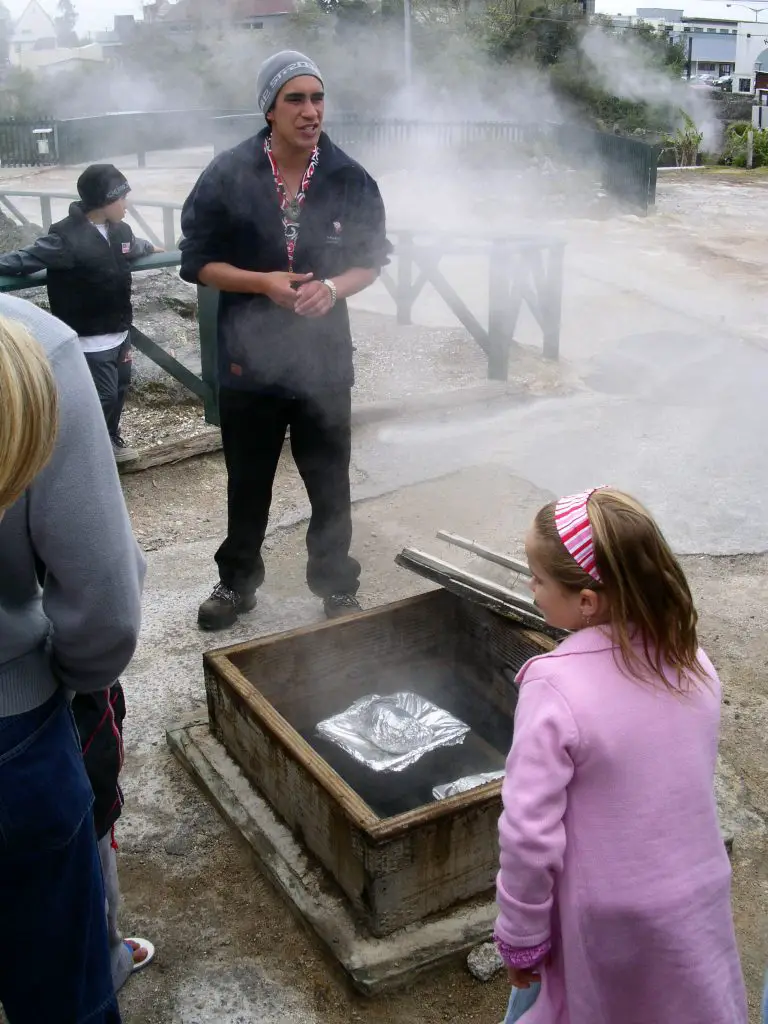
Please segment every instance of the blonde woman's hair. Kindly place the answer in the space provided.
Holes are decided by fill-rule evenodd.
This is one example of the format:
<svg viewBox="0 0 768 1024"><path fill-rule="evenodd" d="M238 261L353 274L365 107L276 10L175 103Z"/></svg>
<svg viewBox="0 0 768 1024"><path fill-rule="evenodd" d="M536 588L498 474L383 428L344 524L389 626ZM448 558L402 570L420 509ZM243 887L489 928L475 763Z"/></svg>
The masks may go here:
<svg viewBox="0 0 768 1024"><path fill-rule="evenodd" d="M43 349L22 325L0 316L0 514L17 500L48 461L55 445L58 419L58 400L55 379Z"/></svg>
<svg viewBox="0 0 768 1024"><path fill-rule="evenodd" d="M587 508L593 535L596 563L602 582L598 582L582 569L564 547L555 525L555 503L548 504L536 515L535 528L542 545L542 555L549 573L561 586L572 591L591 590L605 593L609 609L611 631L618 645L624 666L630 674L646 679L650 677L677 691L690 688L692 678L703 679L704 674L698 661L697 614L686 578L680 565L650 513L635 499L617 490L601 489L591 495ZM671 685L668 678L669 667L676 673L676 686ZM639 638L643 653L638 653L636 642Z"/></svg>

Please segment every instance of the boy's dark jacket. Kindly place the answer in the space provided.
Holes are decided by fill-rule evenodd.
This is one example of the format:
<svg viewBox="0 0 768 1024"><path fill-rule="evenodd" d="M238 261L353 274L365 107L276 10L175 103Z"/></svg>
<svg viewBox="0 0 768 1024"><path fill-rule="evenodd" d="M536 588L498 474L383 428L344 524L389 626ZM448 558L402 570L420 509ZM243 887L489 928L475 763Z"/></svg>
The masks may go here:
<svg viewBox="0 0 768 1024"><path fill-rule="evenodd" d="M79 736L85 767L94 795L94 823L99 841L109 833L120 816L124 800L118 780L124 761L123 725L126 714L126 705L122 686L118 679L110 688L88 693L77 692L72 699L71 708ZM36 576L41 587L45 585L46 569L42 560L35 555Z"/></svg>
<svg viewBox="0 0 768 1024"><path fill-rule="evenodd" d="M68 217L51 226L49 233L26 248L0 256L0 274L19 276L47 269L47 289L52 313L83 337L122 333L131 327L133 316L131 297L132 282L131 261L153 252L151 242L136 239L128 224L108 224L108 242L86 216L80 202L71 205Z"/></svg>
<svg viewBox="0 0 768 1024"><path fill-rule="evenodd" d="M346 303L340 301L324 318L301 318L262 295L226 293L220 295L218 318L219 381L223 386L254 391L275 391L304 394L353 385L352 341ZM181 278L196 284L201 270L209 263L224 262L244 270L266 273L289 270L283 223L271 167L264 150L267 129L235 148L219 155L201 176L185 204L182 215ZM367 172L322 133L319 142L320 159L308 188L302 212L294 262L295 273L313 272L315 281L334 277L353 267L379 269L387 263L391 247L386 237L384 207L377 185Z"/></svg>
<svg viewBox="0 0 768 1024"><path fill-rule="evenodd" d="M118 681L110 689L87 694L76 694L72 702L72 709L80 738L86 770L94 793L94 819L98 840L108 834L120 816L124 798L118 782L123 760L122 732L126 709L122 686Z"/></svg>

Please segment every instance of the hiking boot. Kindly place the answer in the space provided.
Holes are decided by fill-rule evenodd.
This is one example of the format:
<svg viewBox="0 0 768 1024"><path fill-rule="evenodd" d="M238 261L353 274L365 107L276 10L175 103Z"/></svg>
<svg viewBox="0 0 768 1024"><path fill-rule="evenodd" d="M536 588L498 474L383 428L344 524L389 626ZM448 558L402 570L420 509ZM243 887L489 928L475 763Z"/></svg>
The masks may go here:
<svg viewBox="0 0 768 1024"><path fill-rule="evenodd" d="M119 465L132 461L138 458L138 452L127 446L123 438L119 436L115 438L111 438L112 447L116 463Z"/></svg>
<svg viewBox="0 0 768 1024"><path fill-rule="evenodd" d="M255 594L241 594L229 588L222 583L218 583L214 588L210 597L200 605L198 616L198 623L201 629L208 631L216 631L226 629L235 625L239 616L251 611L256 607L257 599Z"/></svg>
<svg viewBox="0 0 768 1024"><path fill-rule="evenodd" d="M340 593L332 595L324 600L324 609L326 617L331 620L341 618L351 614L357 613L363 610L355 595Z"/></svg>

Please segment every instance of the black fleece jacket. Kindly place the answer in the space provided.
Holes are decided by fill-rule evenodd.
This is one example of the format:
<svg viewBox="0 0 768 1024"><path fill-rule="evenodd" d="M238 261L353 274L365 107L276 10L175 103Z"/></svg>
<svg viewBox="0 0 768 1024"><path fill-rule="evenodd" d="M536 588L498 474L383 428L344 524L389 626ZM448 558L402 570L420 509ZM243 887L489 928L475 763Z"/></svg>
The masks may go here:
<svg viewBox="0 0 768 1024"><path fill-rule="evenodd" d="M308 394L353 386L352 342L346 302L340 301L324 318L306 319L276 305L263 295L225 293L220 296L218 320L218 363L220 383L228 388ZM185 204L182 216L182 278L195 284L203 267L213 262L229 263L240 269L264 273L289 269L283 224L271 167L264 149L268 128L234 149L219 155L201 176ZM296 273L312 272L316 280L334 277L354 267L378 269L387 264L391 247L386 237L384 206L377 186L371 175L321 133L319 163L306 194L293 266Z"/></svg>

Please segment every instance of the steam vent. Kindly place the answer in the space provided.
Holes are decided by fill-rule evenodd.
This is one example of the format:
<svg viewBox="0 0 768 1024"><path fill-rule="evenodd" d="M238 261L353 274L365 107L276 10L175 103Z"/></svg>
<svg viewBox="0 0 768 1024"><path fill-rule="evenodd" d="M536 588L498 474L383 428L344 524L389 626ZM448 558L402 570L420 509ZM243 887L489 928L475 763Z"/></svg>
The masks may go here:
<svg viewBox="0 0 768 1024"><path fill-rule="evenodd" d="M498 864L497 823L501 808L501 774L511 742L517 693L513 676L527 659L553 647L552 637L443 588L423 595L342 620L293 631L204 655L209 719L182 724L168 733L171 747L226 816L253 847L262 868L300 912L361 991L373 993L404 982L418 972L489 937L495 914L493 887ZM362 736L366 728L380 729L379 739Z"/></svg>

